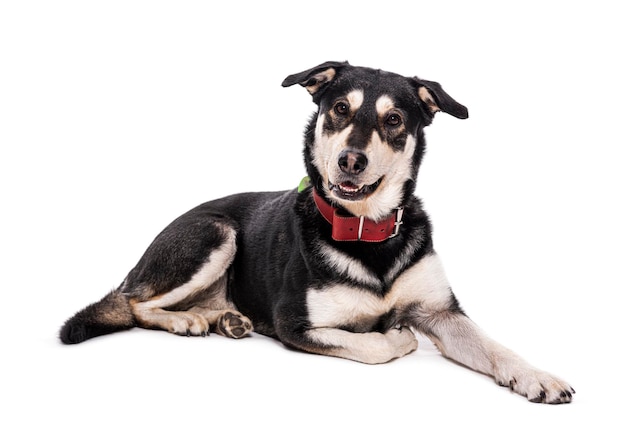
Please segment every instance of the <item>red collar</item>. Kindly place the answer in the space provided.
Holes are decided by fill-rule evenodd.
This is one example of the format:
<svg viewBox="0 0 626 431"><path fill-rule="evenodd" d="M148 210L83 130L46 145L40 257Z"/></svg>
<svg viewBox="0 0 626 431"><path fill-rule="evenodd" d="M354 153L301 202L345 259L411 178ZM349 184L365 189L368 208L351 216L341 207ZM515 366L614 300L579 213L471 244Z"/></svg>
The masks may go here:
<svg viewBox="0 0 626 431"><path fill-rule="evenodd" d="M332 206L319 196L313 187L313 194L316 205L321 214L332 226L332 238L337 241L349 241L382 242L397 235L402 223L403 207L397 208L392 215L378 222L375 222L362 216L358 217L354 216L345 216L340 214L340 210Z"/></svg>

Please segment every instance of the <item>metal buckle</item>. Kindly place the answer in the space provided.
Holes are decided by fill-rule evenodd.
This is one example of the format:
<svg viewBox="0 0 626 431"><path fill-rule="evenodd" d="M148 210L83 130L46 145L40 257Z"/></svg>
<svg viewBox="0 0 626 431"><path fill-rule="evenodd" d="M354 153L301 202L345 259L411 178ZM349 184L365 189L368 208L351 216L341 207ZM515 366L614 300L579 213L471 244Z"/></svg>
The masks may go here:
<svg viewBox="0 0 626 431"><path fill-rule="evenodd" d="M400 207L396 209L397 213L396 214L396 220L394 223L394 231L390 237L388 238L393 238L399 234L400 227L403 223L402 219L403 215L404 209L403 207Z"/></svg>
<svg viewBox="0 0 626 431"><path fill-rule="evenodd" d="M360 216L359 219L358 236L358 238L356 238L360 241L361 240L364 223L364 216Z"/></svg>

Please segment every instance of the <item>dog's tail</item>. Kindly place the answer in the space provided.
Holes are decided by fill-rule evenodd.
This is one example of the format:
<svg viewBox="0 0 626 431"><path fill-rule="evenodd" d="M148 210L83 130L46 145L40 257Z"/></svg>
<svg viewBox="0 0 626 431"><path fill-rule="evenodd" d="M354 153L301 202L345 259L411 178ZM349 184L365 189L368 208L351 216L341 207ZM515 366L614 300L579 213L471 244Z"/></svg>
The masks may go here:
<svg viewBox="0 0 626 431"><path fill-rule="evenodd" d="M60 340L66 344L76 344L98 336L112 333L133 328L136 323L129 300L119 289L111 292L101 300L86 307L67 320L61 329L59 335Z"/></svg>

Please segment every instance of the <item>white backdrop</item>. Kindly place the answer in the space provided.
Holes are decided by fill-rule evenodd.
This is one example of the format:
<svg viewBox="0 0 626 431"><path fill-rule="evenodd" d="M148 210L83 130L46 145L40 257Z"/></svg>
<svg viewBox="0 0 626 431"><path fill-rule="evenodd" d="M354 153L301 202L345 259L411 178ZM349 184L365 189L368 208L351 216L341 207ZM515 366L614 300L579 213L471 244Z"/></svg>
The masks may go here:
<svg viewBox="0 0 626 431"><path fill-rule="evenodd" d="M617 1L448 2L444 1L348 2L176 2L130 1L7 1L0 4L0 174L2 199L0 251L3 294L1 318L2 429L213 429L217 427L275 429L400 429L469 426L484 429L619 428L625 423L619 412L624 377L617 349L623 337L624 257L624 156L624 27ZM304 173L301 160L302 132L314 106L303 88L280 88L282 78L330 59L438 80L452 96L469 108L470 118L464 122L440 113L427 131L428 147L417 188L434 223L434 240L462 306L485 331L535 364L567 379L578 392L571 406L535 406L482 376L444 360L424 339L417 353L385 365L373 366L288 351L275 341L257 335L241 340L187 338L138 329L73 346L62 346L55 337L63 321L119 284L155 235L172 219L200 202L235 192L295 188Z"/></svg>

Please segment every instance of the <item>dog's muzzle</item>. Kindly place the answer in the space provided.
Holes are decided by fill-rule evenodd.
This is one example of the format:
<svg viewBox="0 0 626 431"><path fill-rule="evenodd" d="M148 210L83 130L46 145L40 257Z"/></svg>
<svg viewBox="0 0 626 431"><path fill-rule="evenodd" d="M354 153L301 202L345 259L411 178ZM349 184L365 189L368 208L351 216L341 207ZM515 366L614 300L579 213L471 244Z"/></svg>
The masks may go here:
<svg viewBox="0 0 626 431"><path fill-rule="evenodd" d="M339 173L338 178L335 183L329 181L328 186L329 190L334 193L337 197L348 200L361 200L374 192L378 187L382 181L383 177L379 178L375 183L364 185L358 185L359 176L364 172L368 164L367 156L362 151L351 149L346 149L339 154L338 161Z"/></svg>
<svg viewBox="0 0 626 431"><path fill-rule="evenodd" d="M336 184L329 181L328 188L337 197L342 199L355 201L363 199L375 192L385 177L381 177L374 183L367 185L359 186L350 181L343 181Z"/></svg>

